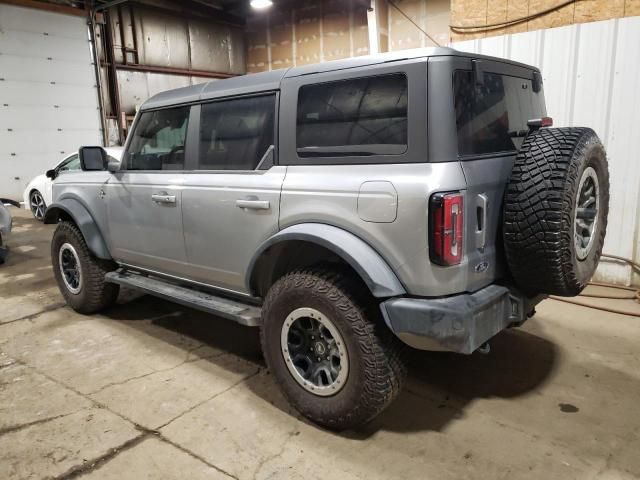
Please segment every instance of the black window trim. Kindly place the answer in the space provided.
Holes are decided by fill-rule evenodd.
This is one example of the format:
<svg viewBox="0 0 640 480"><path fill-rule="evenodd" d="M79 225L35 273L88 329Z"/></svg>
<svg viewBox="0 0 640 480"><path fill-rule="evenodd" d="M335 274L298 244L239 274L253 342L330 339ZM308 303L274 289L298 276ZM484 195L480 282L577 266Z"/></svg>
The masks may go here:
<svg viewBox="0 0 640 480"><path fill-rule="evenodd" d="M422 57L398 62L386 62L343 69L311 73L283 79L281 88L279 142L280 155L279 160L280 165L301 166L336 166L429 163L428 142L428 89L423 88L427 81L427 59ZM298 90L305 85L347 79L376 76L388 74L403 74L407 76L410 101L408 111L408 149L403 155L377 155L334 157L298 157L295 136L290 133L295 131L296 123Z"/></svg>
<svg viewBox="0 0 640 480"><path fill-rule="evenodd" d="M275 95L274 130L274 166L279 165L279 149L278 142L280 102L281 91L271 89L262 91L243 94L227 95L218 97L151 108L138 111L125 141L121 164L120 172L131 174L137 173L172 174L196 174L200 173L217 174L253 174L262 175L269 170L199 170L195 168L198 164L199 148L200 107L204 104L256 96ZM185 143L185 161L183 170L127 170L126 165L133 134L143 113L190 106Z"/></svg>
<svg viewBox="0 0 640 480"><path fill-rule="evenodd" d="M368 157L399 157L406 154L409 150L410 136L409 137L410 99L409 76L406 71L398 71L394 72L365 74L358 76L335 80L330 80L306 83L298 87L296 97L294 143L296 156L298 161L316 164L314 160L338 159L342 157L362 157L366 159ZM300 91L305 87L346 82L370 78L383 77L389 76L400 76L404 77L406 83L407 97L407 108L406 112L407 124L407 143L403 146L402 151L393 152L395 145L382 145L378 147L376 144L364 145L351 145L324 147L297 147L297 140L298 130L297 117ZM301 150L316 149L327 149L326 154L314 155L301 155ZM363 153L357 151L358 146L364 151L366 146L375 148ZM345 164L338 161L334 164ZM394 163L396 162L390 161L387 163ZM317 164L325 164L318 162Z"/></svg>

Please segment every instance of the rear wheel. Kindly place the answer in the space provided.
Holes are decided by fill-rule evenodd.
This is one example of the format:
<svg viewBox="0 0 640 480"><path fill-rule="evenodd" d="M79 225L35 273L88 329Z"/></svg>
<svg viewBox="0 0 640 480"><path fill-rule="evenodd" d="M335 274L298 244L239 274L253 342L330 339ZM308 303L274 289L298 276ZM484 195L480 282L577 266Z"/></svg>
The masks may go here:
<svg viewBox="0 0 640 480"><path fill-rule="evenodd" d="M64 220L58 224L53 236L51 250L54 274L59 288L68 305L78 312L85 314L93 313L114 304L119 292L119 285L105 282L104 278L106 273L116 269L117 265L113 262L96 258L89 250L81 233L75 224Z"/></svg>
<svg viewBox="0 0 640 480"><path fill-rule="evenodd" d="M326 427L339 430L358 426L373 418L389 405L400 390L405 374L405 368L400 357L401 346L392 334L378 318L377 307L349 276L324 269L293 272L278 280L267 294L263 308L263 324L261 332L262 347L267 364L292 405L309 419Z"/></svg>
<svg viewBox="0 0 640 480"><path fill-rule="evenodd" d="M43 221L45 212L47 207L45 203L41 193L37 190L33 190L29 196L30 204L30 209L34 217L35 218L40 221Z"/></svg>

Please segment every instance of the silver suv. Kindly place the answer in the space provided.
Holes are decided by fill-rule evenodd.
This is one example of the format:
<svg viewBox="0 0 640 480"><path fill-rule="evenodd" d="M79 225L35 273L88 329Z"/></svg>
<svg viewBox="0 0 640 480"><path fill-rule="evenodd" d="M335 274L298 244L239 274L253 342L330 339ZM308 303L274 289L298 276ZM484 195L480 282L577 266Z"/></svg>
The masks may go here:
<svg viewBox="0 0 640 480"><path fill-rule="evenodd" d="M93 313L114 303L121 284L260 329L265 360L291 403L309 419L330 428L345 429L364 423L382 411L398 393L405 373L402 356L405 344L417 349L454 351L465 354L488 350L488 341L501 330L522 324L545 294L577 295L589 280L599 260L606 227L608 192L607 157L594 131L586 128L548 128L540 71L527 65L440 48L357 58L238 77L159 93L141 106L127 141L122 163L109 162L100 146L80 149L82 171L61 175L54 183L54 203L47 209L45 222L59 224L52 240L52 260L59 288L70 306L81 313Z"/></svg>

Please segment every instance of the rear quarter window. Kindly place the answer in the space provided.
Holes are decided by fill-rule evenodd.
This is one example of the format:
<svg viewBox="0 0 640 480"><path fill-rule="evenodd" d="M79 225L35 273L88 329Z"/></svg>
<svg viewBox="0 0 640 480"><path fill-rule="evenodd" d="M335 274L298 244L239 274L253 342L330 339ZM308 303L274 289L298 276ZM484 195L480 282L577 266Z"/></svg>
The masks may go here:
<svg viewBox="0 0 640 480"><path fill-rule="evenodd" d="M542 91L537 93L533 91L531 80L518 77L485 72L483 84L477 84L473 71L457 70L453 76L454 99L458 142L458 152L460 156L472 156L515 151L520 148L524 139L524 133L528 130L527 120L546 116Z"/></svg>
<svg viewBox="0 0 640 480"><path fill-rule="evenodd" d="M296 146L299 157L354 155L401 154L407 150L407 112L408 108L407 77L403 74L389 74L301 86L298 96Z"/></svg>

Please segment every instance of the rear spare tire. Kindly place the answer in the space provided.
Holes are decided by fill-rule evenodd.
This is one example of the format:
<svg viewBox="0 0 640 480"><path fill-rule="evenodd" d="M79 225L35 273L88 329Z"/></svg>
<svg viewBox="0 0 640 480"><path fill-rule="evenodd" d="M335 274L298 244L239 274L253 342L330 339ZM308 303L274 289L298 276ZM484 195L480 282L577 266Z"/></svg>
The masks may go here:
<svg viewBox="0 0 640 480"><path fill-rule="evenodd" d="M574 296L581 292L593 275L601 255L606 229L609 198L609 177L605 150L595 132L588 128L543 128L527 136L517 156L505 194L503 232L507 263L517 285L527 294L546 294Z"/></svg>

